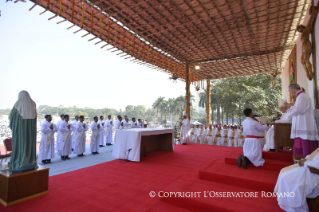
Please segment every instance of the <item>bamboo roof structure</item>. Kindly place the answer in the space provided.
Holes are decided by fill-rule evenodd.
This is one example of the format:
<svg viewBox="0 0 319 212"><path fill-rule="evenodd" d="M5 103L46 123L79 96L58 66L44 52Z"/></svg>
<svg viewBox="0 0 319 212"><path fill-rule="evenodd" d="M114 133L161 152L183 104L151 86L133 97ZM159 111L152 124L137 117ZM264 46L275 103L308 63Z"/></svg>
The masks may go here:
<svg viewBox="0 0 319 212"><path fill-rule="evenodd" d="M303 22L310 0L180 0L48 0L30 0L36 4L30 10L37 5L41 6L45 9L42 14L48 10L55 14L49 21L59 16L65 19L57 23L68 21L72 23L67 30L72 30L73 26L80 26L79 30L74 31L75 35L80 31L85 31L84 37L90 34L94 36L89 41L95 40L94 44L100 44L102 48L109 45L106 49L115 52L126 59L160 70L168 72L185 80L185 65L189 64L191 68L190 82L208 79L217 79L281 71L293 47L298 36L296 27ZM194 65L200 65L200 70L195 70Z"/></svg>

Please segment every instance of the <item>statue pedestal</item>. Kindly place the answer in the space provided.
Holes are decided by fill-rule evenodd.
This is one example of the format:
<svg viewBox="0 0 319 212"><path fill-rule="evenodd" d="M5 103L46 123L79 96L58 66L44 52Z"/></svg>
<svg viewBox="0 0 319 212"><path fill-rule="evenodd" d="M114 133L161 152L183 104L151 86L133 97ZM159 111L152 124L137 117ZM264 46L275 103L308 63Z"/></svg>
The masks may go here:
<svg viewBox="0 0 319 212"><path fill-rule="evenodd" d="M0 203L4 205L4 206L8 206L16 204L20 202L40 196L48 193L49 168L45 168L39 164L39 168L35 170L31 170L20 172L10 172L10 170L0 170Z"/></svg>

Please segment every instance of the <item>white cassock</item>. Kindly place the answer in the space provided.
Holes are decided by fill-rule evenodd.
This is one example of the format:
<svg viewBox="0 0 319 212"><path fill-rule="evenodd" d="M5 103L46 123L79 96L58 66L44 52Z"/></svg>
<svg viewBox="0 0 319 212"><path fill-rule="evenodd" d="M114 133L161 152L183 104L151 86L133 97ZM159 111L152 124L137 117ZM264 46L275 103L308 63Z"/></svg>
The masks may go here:
<svg viewBox="0 0 319 212"><path fill-rule="evenodd" d="M77 132L76 128L77 130L77 124L80 122L75 120L72 122L72 130L73 128L72 135L72 148L74 149L76 143L77 137Z"/></svg>
<svg viewBox="0 0 319 212"><path fill-rule="evenodd" d="M319 169L319 148L306 157L307 160L302 167L297 164L283 168L280 173L278 177L274 192L278 194L284 194L285 192L294 193L294 197L277 197L278 205L279 203L280 208L288 212L308 212L309 210L306 198L316 198L319 194L319 175L310 172L308 166L315 167L313 168Z"/></svg>
<svg viewBox="0 0 319 212"><path fill-rule="evenodd" d="M194 133L195 140L194 138L194 143L197 143L197 137L199 136L200 132L200 128L195 128Z"/></svg>
<svg viewBox="0 0 319 212"><path fill-rule="evenodd" d="M130 123L125 121L127 120L123 120L122 122L123 124L123 128L128 128L129 124Z"/></svg>
<svg viewBox="0 0 319 212"><path fill-rule="evenodd" d="M116 120L115 125L115 129L120 129L121 125L121 121L120 120Z"/></svg>
<svg viewBox="0 0 319 212"><path fill-rule="evenodd" d="M60 131L59 133L59 128L62 122L63 124L64 120L63 121L62 119L58 121L56 125L56 127L58 131L57 135L56 146L55 148L58 152L59 148L59 145L58 140L59 142L59 138L61 135Z"/></svg>
<svg viewBox="0 0 319 212"><path fill-rule="evenodd" d="M68 129L69 122L63 121L60 125L59 130L60 136L58 140L59 150L58 152L60 156L66 156L71 154L71 152L72 138L71 133L73 129L72 130L72 125L70 125L70 129Z"/></svg>
<svg viewBox="0 0 319 212"><path fill-rule="evenodd" d="M228 133L227 138L228 136L227 140L228 138L228 146L231 147L232 147L232 143L231 140L233 139L231 139L233 131L232 129L228 129Z"/></svg>
<svg viewBox="0 0 319 212"><path fill-rule="evenodd" d="M241 132L240 129L236 129L235 131L234 140L234 147L239 147L239 140Z"/></svg>
<svg viewBox="0 0 319 212"><path fill-rule="evenodd" d="M291 139L298 138L298 137L305 140L318 141L319 139L318 131L317 130L317 126L314 117L314 110L312 105L312 101L308 94L304 93L306 92L301 92L298 96L296 100L296 103L290 108L289 113L292 117L291 138Z"/></svg>
<svg viewBox="0 0 319 212"><path fill-rule="evenodd" d="M110 143L112 143L113 129L113 124L114 126L113 121L111 125L111 121L113 120L108 119L105 123L106 123L106 143L112 144Z"/></svg>
<svg viewBox="0 0 319 212"><path fill-rule="evenodd" d="M142 128L142 123L137 122L139 123L137 123L137 128Z"/></svg>
<svg viewBox="0 0 319 212"><path fill-rule="evenodd" d="M91 152L99 152L99 134L100 130L97 127L98 123L97 122L93 122L91 125L91 129L92 133L91 137L90 148Z"/></svg>
<svg viewBox="0 0 319 212"><path fill-rule="evenodd" d="M273 126L267 131L266 140L266 145L265 145L263 150L265 151L269 151L271 149L275 149L274 140L274 126ZM289 111L287 112L282 114L280 120L276 120L275 123L292 123L292 117L290 116Z"/></svg>
<svg viewBox="0 0 319 212"><path fill-rule="evenodd" d="M57 130L56 125L53 124L53 129L50 129L51 124L52 123L45 120L41 125L41 133L42 133L41 137L41 141L39 151L39 159L42 160L48 160L54 158L55 153L54 150L54 134Z"/></svg>
<svg viewBox="0 0 319 212"><path fill-rule="evenodd" d="M135 122L131 122L131 128L137 128L137 123Z"/></svg>
<svg viewBox="0 0 319 212"><path fill-rule="evenodd" d="M182 127L181 139L181 143L189 143L190 141L190 123L188 118L187 118L183 120Z"/></svg>
<svg viewBox="0 0 319 212"><path fill-rule="evenodd" d="M224 146L224 143L226 134L227 130L226 132L227 128L226 127L226 129L222 129L220 132L221 137L220 138L219 145Z"/></svg>
<svg viewBox="0 0 319 212"><path fill-rule="evenodd" d="M216 135L217 129L212 129L212 133L210 139L209 137L208 143L209 145L213 145L214 144L214 140Z"/></svg>
<svg viewBox="0 0 319 212"><path fill-rule="evenodd" d="M262 157L262 152L261 143L259 139L260 138L247 138L250 136L260 136L261 132L264 132L268 130L268 126L266 125L262 125L258 122L249 117L248 117L242 122L243 128L243 132L246 137L243 149L244 155L246 157L251 161L253 165L257 166L261 166L263 165L265 161Z"/></svg>
<svg viewBox="0 0 319 212"><path fill-rule="evenodd" d="M209 129L204 129L202 135L200 137L200 144L204 144L205 142L205 138L208 133Z"/></svg>
<svg viewBox="0 0 319 212"><path fill-rule="evenodd" d="M190 133L190 141L191 143L195 143L195 137L196 137L195 133L196 129L195 128L191 128Z"/></svg>
<svg viewBox="0 0 319 212"><path fill-rule="evenodd" d="M104 133L106 125L104 123L104 126L101 124L105 122L102 121L100 120L99 119L98 124L100 124L99 137L99 145L104 145L104 134L106 133Z"/></svg>
<svg viewBox="0 0 319 212"><path fill-rule="evenodd" d="M74 153L78 155L79 155L85 152L86 136L86 132L88 129L88 127L86 123L84 128L83 126L84 122L78 122L78 124L76 126L77 135L76 142L74 146Z"/></svg>

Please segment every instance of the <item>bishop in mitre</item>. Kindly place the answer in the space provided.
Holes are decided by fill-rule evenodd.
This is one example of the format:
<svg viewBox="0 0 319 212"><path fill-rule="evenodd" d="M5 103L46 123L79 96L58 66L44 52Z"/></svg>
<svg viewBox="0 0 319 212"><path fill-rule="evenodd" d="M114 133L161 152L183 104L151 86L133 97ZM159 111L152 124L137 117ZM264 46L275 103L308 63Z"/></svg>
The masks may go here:
<svg viewBox="0 0 319 212"><path fill-rule="evenodd" d="M190 122L187 116L185 110L183 113L183 122L181 124L181 132L180 134L181 142L183 145L187 145L190 141Z"/></svg>
<svg viewBox="0 0 319 212"><path fill-rule="evenodd" d="M12 154L10 160L10 167L11 171L22 171L27 170L34 169L38 167L36 163L36 154L37 118L36 104L31 98L27 91L21 91L18 96L18 99L11 111L9 118L10 120L10 127L12 131Z"/></svg>

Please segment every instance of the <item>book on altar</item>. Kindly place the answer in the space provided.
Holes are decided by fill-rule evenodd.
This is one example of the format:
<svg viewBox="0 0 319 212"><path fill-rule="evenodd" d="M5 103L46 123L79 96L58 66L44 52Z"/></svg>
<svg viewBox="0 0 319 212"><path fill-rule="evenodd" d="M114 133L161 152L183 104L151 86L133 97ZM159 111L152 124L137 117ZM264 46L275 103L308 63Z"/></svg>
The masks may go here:
<svg viewBox="0 0 319 212"><path fill-rule="evenodd" d="M278 98L278 103L279 107L284 106L285 103L287 103L287 100L284 98Z"/></svg>
<svg viewBox="0 0 319 212"><path fill-rule="evenodd" d="M269 120L267 117L256 117L256 120L258 120L258 122L262 124L263 125L264 125L270 122L270 118Z"/></svg>

